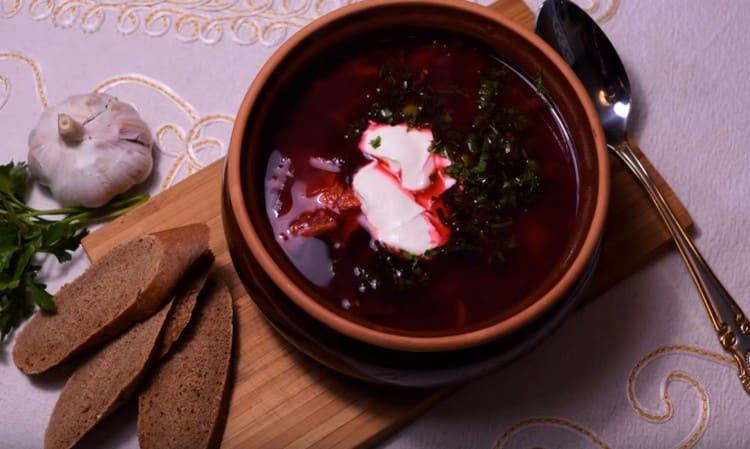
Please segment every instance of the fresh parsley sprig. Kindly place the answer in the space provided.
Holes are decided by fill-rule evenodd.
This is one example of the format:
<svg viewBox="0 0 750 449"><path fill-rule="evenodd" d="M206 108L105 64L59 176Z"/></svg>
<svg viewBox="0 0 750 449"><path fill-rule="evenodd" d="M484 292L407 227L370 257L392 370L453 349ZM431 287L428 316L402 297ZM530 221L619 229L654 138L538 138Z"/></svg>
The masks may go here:
<svg viewBox="0 0 750 449"><path fill-rule="evenodd" d="M10 163L0 166L0 342L38 307L45 312L55 312L55 306L52 295L46 291L46 285L35 279L41 267L35 263L34 255L52 255L61 263L68 261L80 244L81 239L88 234L87 226L95 222L111 219L128 211L148 199L148 195L138 195L126 198L118 198L101 208L67 207L49 210L40 210L30 207L24 200L30 181L26 163Z"/></svg>

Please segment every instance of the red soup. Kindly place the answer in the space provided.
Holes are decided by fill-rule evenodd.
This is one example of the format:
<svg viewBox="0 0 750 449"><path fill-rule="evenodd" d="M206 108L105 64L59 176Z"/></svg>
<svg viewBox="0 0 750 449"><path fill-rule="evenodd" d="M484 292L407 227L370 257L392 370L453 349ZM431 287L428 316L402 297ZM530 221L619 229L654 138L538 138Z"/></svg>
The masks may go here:
<svg viewBox="0 0 750 449"><path fill-rule="evenodd" d="M272 112L262 142L267 155L264 183L266 212L277 243L321 303L358 322L389 331L435 335L464 331L498 321L518 311L556 279L545 279L565 260L577 209L577 170L564 125L545 95L544 80L534 74L521 74L480 44L463 38L397 31L352 42L319 61L291 82Z"/></svg>

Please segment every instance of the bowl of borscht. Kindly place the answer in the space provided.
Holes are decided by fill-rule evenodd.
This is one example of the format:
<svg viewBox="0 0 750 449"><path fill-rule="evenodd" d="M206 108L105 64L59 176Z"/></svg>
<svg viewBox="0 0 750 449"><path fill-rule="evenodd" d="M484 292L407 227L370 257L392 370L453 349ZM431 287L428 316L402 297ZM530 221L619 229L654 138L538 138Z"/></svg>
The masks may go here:
<svg viewBox="0 0 750 449"><path fill-rule="evenodd" d="M559 56L538 37L490 9L461 1L435 0L367 1L344 7L313 22L289 38L266 63L248 89L236 119L226 165L223 196L224 229L234 265L251 293L263 282L341 337L399 351L451 351L487 343L527 326L560 301L582 275L601 237L609 195L609 172L603 131L585 89Z"/></svg>

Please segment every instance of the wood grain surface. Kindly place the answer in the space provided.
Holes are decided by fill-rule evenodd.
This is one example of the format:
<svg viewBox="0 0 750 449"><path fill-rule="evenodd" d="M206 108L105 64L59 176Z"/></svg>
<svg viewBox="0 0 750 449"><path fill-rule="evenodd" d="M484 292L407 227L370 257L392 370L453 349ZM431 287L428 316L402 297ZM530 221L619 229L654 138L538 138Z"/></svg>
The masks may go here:
<svg viewBox="0 0 750 449"><path fill-rule="evenodd" d="M310 361L275 335L258 311L234 272L223 236L220 212L220 202L223 162L219 161L158 195L143 206L103 227L86 238L82 244L92 260L98 259L114 245L143 233L195 222L206 222L211 229L210 244L216 256L217 271L231 286L238 318L236 364L228 421L222 448L351 448L369 446L413 418L446 394L446 390L406 390L375 386L345 378ZM612 159L612 194L601 262L588 296L593 298L645 265L671 246L669 237L644 194L628 172ZM684 226L689 227L693 223L677 197L639 150L640 157L654 177ZM534 17L521 0L502 0L491 6L530 28Z"/></svg>

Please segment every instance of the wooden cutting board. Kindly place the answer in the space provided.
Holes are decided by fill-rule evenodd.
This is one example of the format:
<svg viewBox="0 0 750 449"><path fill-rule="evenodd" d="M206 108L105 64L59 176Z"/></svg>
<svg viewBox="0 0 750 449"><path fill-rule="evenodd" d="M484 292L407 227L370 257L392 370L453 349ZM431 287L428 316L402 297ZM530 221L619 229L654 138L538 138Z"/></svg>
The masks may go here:
<svg viewBox="0 0 750 449"><path fill-rule="evenodd" d="M235 301L238 318L238 344L234 385L223 443L224 448L351 448L371 445L426 409L445 394L446 390L403 390L371 385L345 378L310 361L275 335L258 311L234 272L223 236L220 212L220 199L223 164L219 161L155 197L145 205L103 227L86 238L82 244L92 260L98 259L114 245L143 233L195 222L206 222L211 230L211 245L220 275L230 284ZM612 197L600 266L588 296L594 297L646 264L670 246L670 240L656 214L634 180L616 161L612 160ZM534 17L521 0L501 0L491 7L530 28ZM654 177L685 227L693 225L689 215L669 187L638 150L640 157Z"/></svg>

